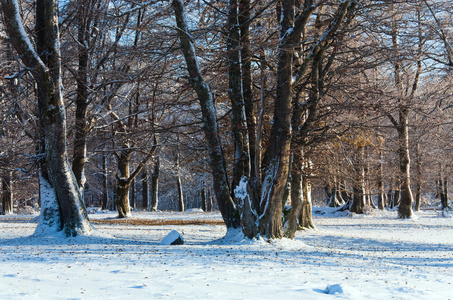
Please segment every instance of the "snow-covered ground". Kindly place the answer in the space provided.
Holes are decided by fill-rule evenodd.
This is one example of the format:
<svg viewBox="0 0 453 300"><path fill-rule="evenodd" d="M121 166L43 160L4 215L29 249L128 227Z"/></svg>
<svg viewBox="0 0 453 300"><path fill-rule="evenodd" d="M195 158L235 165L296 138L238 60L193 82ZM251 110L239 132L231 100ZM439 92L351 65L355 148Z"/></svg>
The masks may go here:
<svg viewBox="0 0 453 300"><path fill-rule="evenodd" d="M396 218L396 212L375 212L362 216L332 215L327 208L314 208L317 230L298 232L294 241L284 240L269 243L265 241L242 241L233 234L222 240L226 232L224 227L219 225L179 225L151 226L96 224L98 232L95 236L69 239L30 237L37 224L29 222L30 216L0 216L0 299L119 299L129 296L139 299L431 299L453 299L453 219L439 217L436 211L419 212L415 219L401 220ZM195 212L181 213L151 213L135 212L133 218L198 219L220 220L220 214ZM161 245L162 239L173 229L183 234L185 245ZM115 218L115 213L90 214L91 219Z"/></svg>

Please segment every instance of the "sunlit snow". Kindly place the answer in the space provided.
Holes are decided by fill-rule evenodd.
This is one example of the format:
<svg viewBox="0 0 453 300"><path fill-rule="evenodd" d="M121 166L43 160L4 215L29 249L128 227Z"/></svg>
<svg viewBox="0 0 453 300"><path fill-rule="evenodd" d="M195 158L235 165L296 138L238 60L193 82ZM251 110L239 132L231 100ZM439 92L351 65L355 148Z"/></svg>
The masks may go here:
<svg viewBox="0 0 453 300"><path fill-rule="evenodd" d="M416 219L404 220L397 219L396 212L372 212L366 215L332 214L332 209L314 207L313 212L317 231L298 231L294 241L285 239L269 242L263 239L244 241L242 232L231 230L225 238L226 230L223 225L166 225L152 226L124 224L119 225L98 223L98 220L112 220L117 216L114 212L90 214L98 233L88 237L60 238L53 236L42 238L30 237L37 224L29 221L35 216L16 215L0 216L0 299L118 299L130 296L135 299L449 299L453 293L453 232L452 219L443 217L436 211L421 211ZM157 212L133 212L132 219L175 220L221 220L220 214L196 212L181 213ZM178 231L184 237L185 245L162 245L161 240L173 230Z"/></svg>

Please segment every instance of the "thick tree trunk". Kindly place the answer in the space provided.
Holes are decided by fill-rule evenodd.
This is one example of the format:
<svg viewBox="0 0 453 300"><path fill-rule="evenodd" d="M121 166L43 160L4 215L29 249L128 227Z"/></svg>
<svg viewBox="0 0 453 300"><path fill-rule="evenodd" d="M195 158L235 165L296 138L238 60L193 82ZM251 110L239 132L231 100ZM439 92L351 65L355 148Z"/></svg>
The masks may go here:
<svg viewBox="0 0 453 300"><path fill-rule="evenodd" d="M299 224L299 216L301 215L303 199L303 189L302 185L303 179L303 155L301 150L296 150L293 154L292 164L291 171L291 186L290 193L291 205L291 209L288 215L286 223L284 225L284 236L288 238L293 239Z"/></svg>
<svg viewBox="0 0 453 300"><path fill-rule="evenodd" d="M408 112L404 110L400 113L400 127L398 131L399 139L399 146L400 166L401 182L400 203L398 209L398 218L410 218L412 215L412 208L413 198L410 185L410 164L409 145L408 122L407 120L408 116Z"/></svg>
<svg viewBox="0 0 453 300"><path fill-rule="evenodd" d="M130 185L128 181L123 178L117 178L117 183L115 191L115 202L117 209L119 218L124 218L129 217L131 216L129 202L129 193Z"/></svg>
<svg viewBox="0 0 453 300"><path fill-rule="evenodd" d="M143 158L139 164L135 169L131 175L130 170L130 161L133 150L129 147L128 143L123 145L124 148L118 156L118 168L119 176L117 173L117 185L115 191L115 203L117 207L118 213L118 218L125 218L131 216L130 204L129 196L130 190L131 185L133 181L143 169L148 161L154 154L157 148L156 144L153 145L149 151L146 157Z"/></svg>
<svg viewBox="0 0 453 300"><path fill-rule="evenodd" d="M277 75L276 98L274 104L274 111L273 124L268 146L265 155L263 164L264 170L264 176L261 194L261 201L259 227L260 234L270 239L281 238L283 235L282 212L282 200L285 190L289 171L290 153L291 131L291 106L293 91L293 45L287 45L290 41L285 39L288 30L294 26L294 1L283 1L282 6L281 31L280 33L281 39L279 46L277 69Z"/></svg>
<svg viewBox="0 0 453 300"><path fill-rule="evenodd" d="M154 170L152 176L152 184L151 189L152 193L151 198L151 211L157 211L158 207L158 188L159 180L160 162L159 157L158 155L155 159L154 166Z"/></svg>
<svg viewBox="0 0 453 300"><path fill-rule="evenodd" d="M92 230L75 178L69 165L66 144L66 127L65 108L62 95L58 17L58 2L50 0L37 0L36 5L36 12L37 52L32 48L31 43L20 20L19 8L17 1L1 0L6 27L12 43L21 57L25 65L31 70L37 85L39 116L40 123L45 142L45 166L42 173L40 190L42 196L47 195L48 197L42 207L40 222L36 230L35 234L44 234L49 233L49 227L54 231L62 230L66 236L74 236L88 233Z"/></svg>
<svg viewBox="0 0 453 300"><path fill-rule="evenodd" d="M130 164L131 152L127 150L122 150L118 158L118 169L119 175L117 175L117 184L115 192L115 203L117 207L118 215L119 218L123 218L130 217L131 215L129 196L130 192L129 192L131 181L129 180L130 176Z"/></svg>
<svg viewBox="0 0 453 300"><path fill-rule="evenodd" d="M304 177L303 182L303 197L302 212L300 216L299 224L300 228L305 229L314 229L316 228L313 222L312 215L312 209L311 190L311 186L310 182L308 178Z"/></svg>

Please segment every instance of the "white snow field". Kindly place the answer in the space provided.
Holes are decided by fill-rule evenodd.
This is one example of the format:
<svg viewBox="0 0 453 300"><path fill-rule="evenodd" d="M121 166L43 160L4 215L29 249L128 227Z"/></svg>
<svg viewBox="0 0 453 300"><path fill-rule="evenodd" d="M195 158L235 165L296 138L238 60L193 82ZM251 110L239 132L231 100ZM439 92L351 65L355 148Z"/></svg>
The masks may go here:
<svg viewBox="0 0 453 300"><path fill-rule="evenodd" d="M317 230L297 232L295 240L282 240L269 243L263 240L243 241L240 234L232 232L225 238L226 229L220 225L116 225L96 224L97 232L92 236L67 239L55 237L41 238L31 237L37 224L29 221L31 216L0 216L0 299L232 299L453 299L453 219L440 217L436 211L418 212L416 218L405 220L396 219L396 212L372 212L364 216L331 214L328 208L314 208ZM135 212L132 218L151 219L220 219L220 214L195 212L179 213L153 213ZM185 245L162 245L161 240L173 230L177 230L184 237ZM104 214L89 214L92 220L114 218L116 214L111 212Z"/></svg>

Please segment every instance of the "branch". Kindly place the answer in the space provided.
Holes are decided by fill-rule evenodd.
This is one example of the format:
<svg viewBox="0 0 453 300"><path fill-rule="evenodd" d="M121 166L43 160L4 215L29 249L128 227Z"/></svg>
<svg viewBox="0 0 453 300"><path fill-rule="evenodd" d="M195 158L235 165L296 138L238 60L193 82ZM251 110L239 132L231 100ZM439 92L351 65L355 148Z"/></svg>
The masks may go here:
<svg viewBox="0 0 453 300"><path fill-rule="evenodd" d="M19 5L17 0L0 0L1 7L3 11L3 17L6 28L12 44L20 56L24 64L33 71L47 72L47 68L36 52L28 36L22 23L19 11Z"/></svg>

